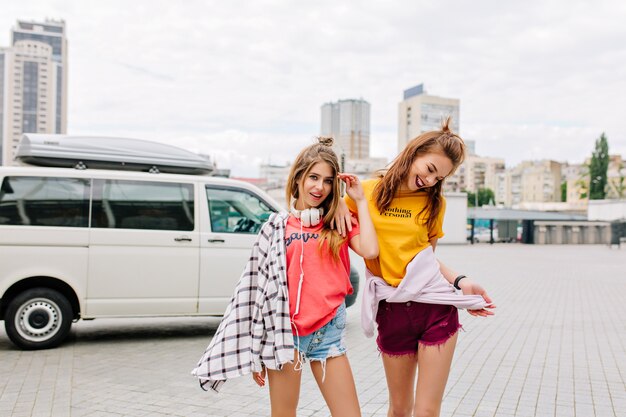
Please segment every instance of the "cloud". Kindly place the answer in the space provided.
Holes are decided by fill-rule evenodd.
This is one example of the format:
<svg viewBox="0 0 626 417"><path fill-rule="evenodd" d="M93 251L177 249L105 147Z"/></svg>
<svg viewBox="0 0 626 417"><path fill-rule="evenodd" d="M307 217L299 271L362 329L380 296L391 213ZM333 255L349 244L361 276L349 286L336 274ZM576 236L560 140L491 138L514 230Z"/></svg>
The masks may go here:
<svg viewBox="0 0 626 417"><path fill-rule="evenodd" d="M333 2L326 0L313 3L278 1L238 2L208 3L200 0L181 2L124 1L95 2L33 0L7 3L0 18L0 34L8 45L8 32L17 19L65 18L67 25L70 55L69 132L153 138L214 153L219 165L254 176L256 165L270 157L289 161L319 130L321 104L347 98L363 98L372 104L372 153L391 158L396 154L397 108L404 89L423 82L430 94L461 99L461 135L476 142L478 153L505 158L509 166L522 158L585 159L600 133L606 131L612 151L626 155L626 80L619 69L626 68L626 4L616 0L532 2L449 2L404 1L389 3L374 1Z"/></svg>
<svg viewBox="0 0 626 417"><path fill-rule="evenodd" d="M591 155L595 141L602 133L592 128L580 127L570 127L550 126L537 124L515 125L503 124L477 124L468 126L465 138L476 138L476 152L483 156L501 157L506 154L510 156L506 160L507 167L511 167L524 160L550 159L561 162L581 163L586 158Z"/></svg>

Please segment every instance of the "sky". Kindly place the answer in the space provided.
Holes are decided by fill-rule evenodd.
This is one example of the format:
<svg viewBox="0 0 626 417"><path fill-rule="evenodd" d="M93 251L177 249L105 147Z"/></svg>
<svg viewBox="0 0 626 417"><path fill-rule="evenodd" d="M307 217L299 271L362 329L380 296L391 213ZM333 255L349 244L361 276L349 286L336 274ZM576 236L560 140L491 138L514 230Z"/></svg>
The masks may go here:
<svg viewBox="0 0 626 417"><path fill-rule="evenodd" d="M391 159L397 154L398 108L404 90L423 82L427 94L460 99L460 135L475 142L477 155L503 158L508 168L524 160L550 159L579 164L592 153L596 139L605 131L610 153L626 155L626 3L620 0L472 1L326 1L305 2L284 0L229 1L87 0L0 0L0 46L9 46L11 29L17 20L65 19L69 48L69 87L68 134L128 137L155 140L213 156L219 168L230 168L234 177L258 177L260 163L283 164L293 160L301 148L311 143L320 130L320 108L325 102L362 98L371 104L371 156Z"/></svg>

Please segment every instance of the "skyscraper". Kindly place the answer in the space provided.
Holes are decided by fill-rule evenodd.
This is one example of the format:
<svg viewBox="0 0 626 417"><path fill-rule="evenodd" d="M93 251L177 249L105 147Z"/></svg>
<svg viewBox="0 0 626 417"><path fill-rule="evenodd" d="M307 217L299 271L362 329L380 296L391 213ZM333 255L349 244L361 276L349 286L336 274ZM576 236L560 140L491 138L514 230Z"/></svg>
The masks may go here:
<svg viewBox="0 0 626 417"><path fill-rule="evenodd" d="M439 129L442 120L449 115L452 119L451 129L456 133L459 133L459 113L460 103L459 99L438 97L426 94L423 83L404 91L404 98L399 104L398 152L402 150L410 140L424 132Z"/></svg>
<svg viewBox="0 0 626 417"><path fill-rule="evenodd" d="M3 165L4 143L4 137L6 136L4 130L5 108L5 98L6 94L5 89L5 69L7 57L7 53L6 48L0 48L0 166Z"/></svg>
<svg viewBox="0 0 626 417"><path fill-rule="evenodd" d="M2 105L0 111L0 135L2 163L6 165L11 164L22 133L67 133L67 41L65 37L65 23L61 21L48 21L44 23L18 21L12 32L12 46L0 49L0 97Z"/></svg>
<svg viewBox="0 0 626 417"><path fill-rule="evenodd" d="M370 154L370 104L366 101L362 99L349 99L326 103L321 108L321 136L332 136L335 140L335 145L340 153L344 153L347 158L354 159L361 159L368 158Z"/></svg>
<svg viewBox="0 0 626 417"><path fill-rule="evenodd" d="M67 130L67 85L68 63L67 40L65 36L65 21L46 20L45 23L18 21L12 33L12 41L13 45L22 40L32 40L41 42L52 46L52 58L55 68L55 77L50 80L56 85L55 106L55 128L54 133L65 133Z"/></svg>

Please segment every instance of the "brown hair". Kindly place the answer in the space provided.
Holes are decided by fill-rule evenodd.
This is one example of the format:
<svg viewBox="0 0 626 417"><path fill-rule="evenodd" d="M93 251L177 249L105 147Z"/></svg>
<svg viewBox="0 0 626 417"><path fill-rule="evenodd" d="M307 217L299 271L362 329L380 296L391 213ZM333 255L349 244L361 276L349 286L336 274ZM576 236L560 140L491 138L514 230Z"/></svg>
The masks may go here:
<svg viewBox="0 0 626 417"><path fill-rule="evenodd" d="M333 138L327 137L317 137L318 142L303 149L296 158L291 168L286 187L286 201L289 206L292 204L292 199L299 199L299 192L298 185L299 181L305 178L316 163L325 162L329 164L333 172L334 179L330 193L319 207L323 209L323 228L321 233L320 246L327 240L329 247L334 258L338 259L340 246L346 239L337 233L337 231L330 228L330 223L333 219L337 208L340 197L339 179L337 175L340 171L338 159L336 154L332 148Z"/></svg>
<svg viewBox="0 0 626 417"><path fill-rule="evenodd" d="M411 140L395 159L386 170L379 171L378 175L381 179L374 189L376 205L380 213L388 209L393 199L397 194L401 186L406 180L415 158L428 153L439 153L449 158L453 164L452 174L464 160L466 149L464 142L459 136L451 131L449 126L451 121L450 116L442 121L440 130L428 131ZM433 226L439 214L442 204L442 192L443 180L438 182L433 186L419 190L428 193L429 199L428 203L415 219L416 223L422 213L429 215L426 222L428 229Z"/></svg>

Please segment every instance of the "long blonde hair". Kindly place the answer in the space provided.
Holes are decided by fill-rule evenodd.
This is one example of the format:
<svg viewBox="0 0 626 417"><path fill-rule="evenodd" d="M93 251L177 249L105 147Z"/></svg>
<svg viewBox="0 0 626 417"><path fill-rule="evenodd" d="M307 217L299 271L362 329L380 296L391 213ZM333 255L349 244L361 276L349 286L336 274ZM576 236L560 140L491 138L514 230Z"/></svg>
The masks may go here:
<svg viewBox="0 0 626 417"><path fill-rule="evenodd" d="M346 239L337 233L337 231L330 228L330 224L333 219L338 206L340 195L339 179L337 175L340 171L338 159L336 154L332 148L333 139L329 137L317 137L318 142L303 149L296 158L291 168L286 187L286 201L288 205L299 198L299 190L298 185L300 181L305 179L314 165L320 162L328 163L333 172L332 174L334 178L330 194L326 198L319 207L323 209L323 225L320 242L320 248L324 241L327 241L332 254L336 260L339 256L339 249Z"/></svg>
<svg viewBox="0 0 626 417"><path fill-rule="evenodd" d="M449 158L453 165L452 174L464 160L466 149L464 142L458 135L452 132L449 126L451 121L450 116L442 121L441 129L426 132L411 140L392 162L389 168L378 173L381 180L375 187L374 192L377 208L381 213L388 209L402 184L406 181L415 158L428 153L439 153ZM423 212L429 215L426 222L428 229L433 226L440 212L442 205L442 194L443 180L437 182L434 186L421 189L429 195L428 203L415 219L416 223Z"/></svg>

